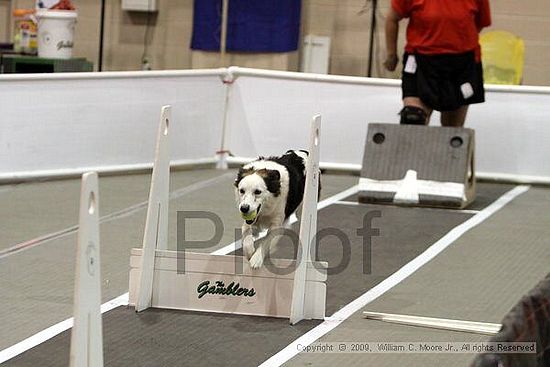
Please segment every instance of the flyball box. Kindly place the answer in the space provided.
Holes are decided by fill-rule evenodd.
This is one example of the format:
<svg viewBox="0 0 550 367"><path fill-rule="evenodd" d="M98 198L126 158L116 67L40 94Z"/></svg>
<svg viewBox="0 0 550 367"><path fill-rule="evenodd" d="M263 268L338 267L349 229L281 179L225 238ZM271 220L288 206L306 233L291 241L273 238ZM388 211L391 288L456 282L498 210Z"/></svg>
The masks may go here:
<svg viewBox="0 0 550 367"><path fill-rule="evenodd" d="M372 123L369 124L360 181L359 202L370 203L436 207L465 208L475 199L475 135L474 130L466 128L421 126Z"/></svg>

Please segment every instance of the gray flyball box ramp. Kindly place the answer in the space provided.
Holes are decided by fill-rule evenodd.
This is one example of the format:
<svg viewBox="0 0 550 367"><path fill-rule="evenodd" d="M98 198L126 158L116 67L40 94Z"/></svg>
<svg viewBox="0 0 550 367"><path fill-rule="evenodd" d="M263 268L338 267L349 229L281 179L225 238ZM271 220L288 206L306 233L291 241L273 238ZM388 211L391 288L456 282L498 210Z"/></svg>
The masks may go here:
<svg viewBox="0 0 550 367"><path fill-rule="evenodd" d="M360 181L359 202L369 203L456 208L465 208L475 199L475 130L465 128L369 123Z"/></svg>

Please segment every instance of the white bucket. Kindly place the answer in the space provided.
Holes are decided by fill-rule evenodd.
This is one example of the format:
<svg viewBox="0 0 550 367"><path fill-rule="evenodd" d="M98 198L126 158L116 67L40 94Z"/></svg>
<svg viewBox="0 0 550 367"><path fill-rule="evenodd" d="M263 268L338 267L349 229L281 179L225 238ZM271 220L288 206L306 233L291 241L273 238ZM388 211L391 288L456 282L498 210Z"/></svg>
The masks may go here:
<svg viewBox="0 0 550 367"><path fill-rule="evenodd" d="M38 57L51 58L68 59L72 57L74 30L77 16L77 11L59 10L39 10L36 14L38 25Z"/></svg>

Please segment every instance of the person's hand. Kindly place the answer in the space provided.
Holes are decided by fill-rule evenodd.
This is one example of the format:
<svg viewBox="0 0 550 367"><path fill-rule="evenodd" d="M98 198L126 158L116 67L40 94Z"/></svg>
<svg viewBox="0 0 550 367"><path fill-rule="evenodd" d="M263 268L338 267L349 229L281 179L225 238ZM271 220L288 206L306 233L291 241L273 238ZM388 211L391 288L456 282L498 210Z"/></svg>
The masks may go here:
<svg viewBox="0 0 550 367"><path fill-rule="evenodd" d="M397 55L395 54L389 54L383 64L384 66L388 71L393 72L396 68L398 61L399 61Z"/></svg>

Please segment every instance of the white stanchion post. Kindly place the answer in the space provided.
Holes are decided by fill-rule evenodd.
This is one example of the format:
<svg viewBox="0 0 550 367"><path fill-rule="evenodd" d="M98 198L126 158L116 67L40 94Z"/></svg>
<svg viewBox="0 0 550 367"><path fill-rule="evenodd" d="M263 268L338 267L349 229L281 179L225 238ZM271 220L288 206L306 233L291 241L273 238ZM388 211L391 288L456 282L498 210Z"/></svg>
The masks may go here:
<svg viewBox="0 0 550 367"><path fill-rule="evenodd" d="M77 253L76 258L74 304L74 323L71 334L70 361L70 367L103 367L102 320L100 311L101 301L100 247L99 236L99 219L98 210L99 202L97 173L91 172L82 175Z"/></svg>
<svg viewBox="0 0 550 367"><path fill-rule="evenodd" d="M306 179L301 218L299 237L300 246L297 256L297 266L295 272L292 299L290 318L290 323L295 324L308 316L305 313L305 302L308 298L306 284L306 271L308 263L315 259L315 245L311 242L315 238L317 226L317 209L319 177L320 134L321 124L321 115L315 115L311 123L309 154L306 170Z"/></svg>
<svg viewBox="0 0 550 367"><path fill-rule="evenodd" d="M156 150L149 199L145 229L143 241L143 253L141 267L141 272L139 281L138 296L135 310L139 312L150 307L152 295L155 254L156 249L163 250L167 249L168 221L169 185L170 165L170 139L169 128L171 120L171 105L162 107L157 137Z"/></svg>

